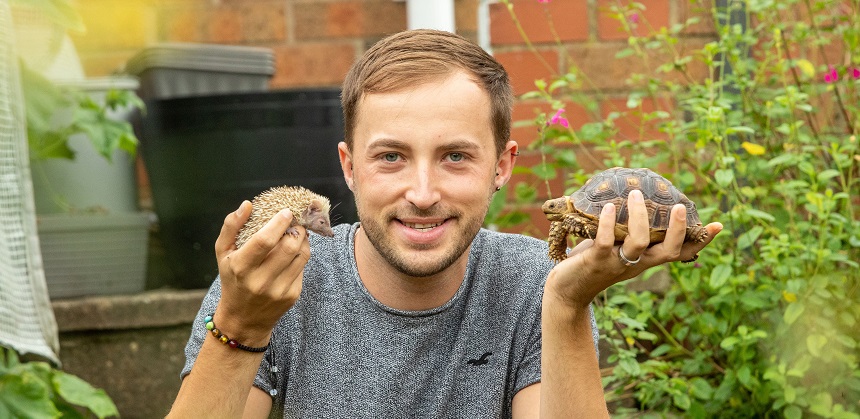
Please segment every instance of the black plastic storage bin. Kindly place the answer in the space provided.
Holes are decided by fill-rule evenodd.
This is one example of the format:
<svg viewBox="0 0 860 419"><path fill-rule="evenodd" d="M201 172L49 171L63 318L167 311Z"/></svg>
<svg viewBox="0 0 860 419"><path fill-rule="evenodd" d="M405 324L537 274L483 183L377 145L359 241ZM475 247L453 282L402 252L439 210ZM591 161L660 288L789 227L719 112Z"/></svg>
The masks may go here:
<svg viewBox="0 0 860 419"><path fill-rule="evenodd" d="M299 185L329 197L333 206L333 224L357 221L353 195L344 182L336 146L343 138L342 116L338 90L313 89L152 100L147 102L147 112L139 126L142 156L148 171L166 262L174 277L172 285L184 288L207 288L218 273L214 245L226 215L237 208L243 199L249 200L267 188L283 185Z"/></svg>

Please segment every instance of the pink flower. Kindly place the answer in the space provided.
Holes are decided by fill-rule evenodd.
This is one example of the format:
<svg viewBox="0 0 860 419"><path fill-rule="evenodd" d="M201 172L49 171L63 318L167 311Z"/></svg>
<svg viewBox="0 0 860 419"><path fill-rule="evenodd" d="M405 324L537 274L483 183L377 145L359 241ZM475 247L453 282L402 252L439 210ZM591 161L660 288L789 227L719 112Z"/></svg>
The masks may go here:
<svg viewBox="0 0 860 419"><path fill-rule="evenodd" d="M638 13L633 13L629 16L628 17L628 22L632 23L633 24L638 24L639 22L639 17Z"/></svg>
<svg viewBox="0 0 860 419"><path fill-rule="evenodd" d="M567 119L564 117L560 115L565 112L564 108L560 108L556 113L550 120L550 124L558 124L566 128L569 128L569 123Z"/></svg>
<svg viewBox="0 0 860 419"><path fill-rule="evenodd" d="M837 71L835 67L831 66L830 65L830 70L824 75L824 79L826 83L832 83L838 81L839 76Z"/></svg>
<svg viewBox="0 0 860 419"><path fill-rule="evenodd" d="M545 4L550 2L552 0L538 0L538 3L543 3Z"/></svg>
<svg viewBox="0 0 860 419"><path fill-rule="evenodd" d="M852 71L852 77L855 79L860 79L860 68L854 68Z"/></svg>

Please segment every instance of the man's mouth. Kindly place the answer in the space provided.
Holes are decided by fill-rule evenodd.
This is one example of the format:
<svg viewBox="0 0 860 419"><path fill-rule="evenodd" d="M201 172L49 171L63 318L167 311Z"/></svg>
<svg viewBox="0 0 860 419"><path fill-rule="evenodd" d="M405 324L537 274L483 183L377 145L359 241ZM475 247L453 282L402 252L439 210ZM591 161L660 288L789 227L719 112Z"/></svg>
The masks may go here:
<svg viewBox="0 0 860 419"><path fill-rule="evenodd" d="M444 221L440 222L432 223L413 223L405 222L401 221L401 223L407 227L420 231L424 232L432 230L432 229L441 225L445 222Z"/></svg>

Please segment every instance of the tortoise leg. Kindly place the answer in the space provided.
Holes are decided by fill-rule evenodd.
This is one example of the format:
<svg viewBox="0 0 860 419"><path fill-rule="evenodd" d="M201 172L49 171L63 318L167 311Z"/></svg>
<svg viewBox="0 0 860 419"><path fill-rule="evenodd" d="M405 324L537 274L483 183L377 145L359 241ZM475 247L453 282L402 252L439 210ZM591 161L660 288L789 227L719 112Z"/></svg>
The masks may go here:
<svg viewBox="0 0 860 419"><path fill-rule="evenodd" d="M594 239L596 237L597 229L597 224L588 220L574 216L570 216L566 220L569 230L574 235L578 237Z"/></svg>
<svg viewBox="0 0 860 419"><path fill-rule="evenodd" d="M550 259L557 263L567 259L567 253L566 255L568 229L564 222L559 221L555 221L550 223L550 228L548 241L549 245L549 255Z"/></svg>
<svg viewBox="0 0 860 419"><path fill-rule="evenodd" d="M703 242L707 239L708 235L707 231L704 227L700 225L694 226L688 226L686 232L685 241L691 241L697 243Z"/></svg>

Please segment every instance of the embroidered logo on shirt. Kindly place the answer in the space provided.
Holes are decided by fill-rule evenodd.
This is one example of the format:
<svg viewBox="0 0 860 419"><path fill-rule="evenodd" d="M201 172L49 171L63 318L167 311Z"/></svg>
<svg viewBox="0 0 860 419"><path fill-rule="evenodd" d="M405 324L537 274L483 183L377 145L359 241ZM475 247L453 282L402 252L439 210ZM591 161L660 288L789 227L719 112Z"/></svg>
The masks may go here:
<svg viewBox="0 0 860 419"><path fill-rule="evenodd" d="M472 359L467 361L467 364L474 366L478 366L486 364L489 362L488 359L492 354L492 352L487 352L480 356L482 357L476 359Z"/></svg>

